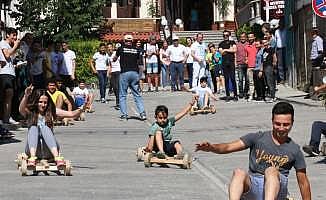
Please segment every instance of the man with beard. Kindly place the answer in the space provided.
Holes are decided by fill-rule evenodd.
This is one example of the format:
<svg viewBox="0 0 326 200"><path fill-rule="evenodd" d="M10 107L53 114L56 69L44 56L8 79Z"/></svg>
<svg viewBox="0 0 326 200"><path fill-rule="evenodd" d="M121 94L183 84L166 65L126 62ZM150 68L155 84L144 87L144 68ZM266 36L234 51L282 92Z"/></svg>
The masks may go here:
<svg viewBox="0 0 326 200"><path fill-rule="evenodd" d="M239 169L234 170L232 179L229 185L229 200L247 199L254 200L283 200L287 198L287 187L289 171L293 166L296 170L296 175L301 194L302 200L311 200L311 195L310 184L306 172L306 166L303 154L300 149L300 146L295 143L288 135L293 125L294 119L294 109L292 105L286 102L279 102L272 108L272 130L263 132L251 133L243 136L239 139L229 143L211 144L207 141L196 145L196 151L202 151L211 152L219 154L225 154L244 150L250 148L249 161L249 172Z"/></svg>
<svg viewBox="0 0 326 200"><path fill-rule="evenodd" d="M234 41L229 40L230 34L229 30L228 32L226 29L223 33L224 41L222 41L219 45L219 50L222 55L222 65L225 78L226 97L226 101L230 101L230 82L231 82L233 90L234 96L234 100L236 101L238 100L237 93L237 88L235 78L235 54L237 50L236 45Z"/></svg>

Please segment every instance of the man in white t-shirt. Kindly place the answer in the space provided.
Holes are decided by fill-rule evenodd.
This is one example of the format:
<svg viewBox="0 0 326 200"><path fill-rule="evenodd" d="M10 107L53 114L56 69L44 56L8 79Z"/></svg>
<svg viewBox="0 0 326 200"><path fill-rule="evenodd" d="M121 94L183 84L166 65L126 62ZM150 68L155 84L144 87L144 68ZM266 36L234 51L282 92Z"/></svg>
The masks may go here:
<svg viewBox="0 0 326 200"><path fill-rule="evenodd" d="M61 67L59 71L60 76L62 79L64 83L64 85L72 90L74 84L73 80L75 80L75 65L76 65L75 61L76 57L75 52L69 49L69 47L68 42L62 42L62 46L64 59Z"/></svg>
<svg viewBox="0 0 326 200"><path fill-rule="evenodd" d="M119 58L115 61L113 61L113 59L116 55L116 51L114 51L114 48L112 43L109 43L107 47L109 58L109 68L108 72L110 76L110 85L112 85L112 87L114 94L116 98L116 104L114 108L117 110L121 109L120 108L119 103L119 88L120 70L121 72L120 63L120 58L118 57Z"/></svg>
<svg viewBox="0 0 326 200"><path fill-rule="evenodd" d="M186 61L187 55L185 46L181 44L179 44L179 40L178 36L173 36L172 41L173 39L173 45L168 46L167 52L170 58L171 64L170 63L171 83L171 89L172 91L176 91L178 87L177 82L177 77L179 78L178 83L179 81L180 87L179 89L184 91L186 90L184 86L184 66Z"/></svg>
<svg viewBox="0 0 326 200"><path fill-rule="evenodd" d="M0 47L1 53L5 59L0 59L2 60L0 70L0 119L5 123L17 124L17 122L13 120L10 116L11 116L11 110L13 97L14 93L15 77L16 76L13 61L16 51L19 47L20 41L17 37L17 30L13 28L8 27L6 30L6 39L0 42Z"/></svg>
<svg viewBox="0 0 326 200"><path fill-rule="evenodd" d="M93 72L93 73L97 74L97 75L99 82L99 87L100 93L101 103L106 103L105 97L107 81L108 77L107 78L108 73L109 57L107 53L106 52L106 46L104 43L100 43L99 50L99 51L94 54L91 60L91 68Z"/></svg>
<svg viewBox="0 0 326 200"><path fill-rule="evenodd" d="M198 33L196 36L196 40L191 46L191 55L193 58L193 82L192 86L194 87L199 86L200 83L199 82L200 78L204 76L205 75L205 71L206 65L205 58L207 46L206 45L203 41L203 35L202 33Z"/></svg>

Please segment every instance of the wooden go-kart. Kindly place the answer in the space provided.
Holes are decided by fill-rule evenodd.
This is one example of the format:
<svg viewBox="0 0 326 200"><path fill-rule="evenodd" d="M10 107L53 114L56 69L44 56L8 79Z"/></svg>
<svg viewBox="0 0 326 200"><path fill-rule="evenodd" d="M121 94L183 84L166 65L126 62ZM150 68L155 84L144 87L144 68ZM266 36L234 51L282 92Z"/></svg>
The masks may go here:
<svg viewBox="0 0 326 200"><path fill-rule="evenodd" d="M210 105L210 106L204 109L197 109L196 107L192 107L190 111L189 112L190 115L202 114L206 114L210 113L214 114L216 113L216 109L214 105Z"/></svg>
<svg viewBox="0 0 326 200"><path fill-rule="evenodd" d="M17 159L14 161L17 163L17 167L19 170L22 176L26 176L28 175L28 171L32 171L34 175L38 175L38 173L42 172L46 175L49 175L48 172L53 172L59 175L62 175L61 171L63 171L63 175L68 176L72 176L71 172L72 168L71 162L68 160L64 160L65 164L61 167L57 167L56 164L52 158L52 160L40 159L36 160L36 164L35 167L29 167L27 166L27 162L28 156L24 153L19 153L21 154L17 154Z"/></svg>
<svg viewBox="0 0 326 200"><path fill-rule="evenodd" d="M156 153L152 152L147 152L145 151L145 147L139 147L136 154L137 158L137 161L142 161L143 159L145 167L150 167L154 164L157 164L161 166L166 166L169 164L176 165L182 168L183 169L189 169L191 168L192 160L192 156L187 153L184 154L183 158L177 159L179 158L173 157L166 157L165 159L161 159L157 157L156 158Z"/></svg>

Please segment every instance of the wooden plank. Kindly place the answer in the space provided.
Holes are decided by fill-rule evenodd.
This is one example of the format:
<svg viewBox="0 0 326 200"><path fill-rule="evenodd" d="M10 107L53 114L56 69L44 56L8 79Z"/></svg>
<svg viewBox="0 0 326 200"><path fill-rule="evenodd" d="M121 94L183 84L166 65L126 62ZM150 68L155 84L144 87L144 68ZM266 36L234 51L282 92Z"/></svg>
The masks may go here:
<svg viewBox="0 0 326 200"><path fill-rule="evenodd" d="M171 158L165 159L161 159L154 157L152 158L151 158L150 162L153 163L161 163L170 164L183 165L183 160L179 160Z"/></svg>

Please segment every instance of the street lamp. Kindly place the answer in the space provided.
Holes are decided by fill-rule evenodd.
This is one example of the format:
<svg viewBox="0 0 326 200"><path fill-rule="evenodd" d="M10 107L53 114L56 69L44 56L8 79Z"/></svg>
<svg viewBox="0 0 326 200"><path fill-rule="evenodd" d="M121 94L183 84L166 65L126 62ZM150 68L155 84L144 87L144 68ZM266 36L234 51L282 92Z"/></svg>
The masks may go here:
<svg viewBox="0 0 326 200"><path fill-rule="evenodd" d="M161 19L161 25L163 28L163 32L164 38L166 41L168 37L169 38L171 34L169 29L168 22L165 16L162 16Z"/></svg>

